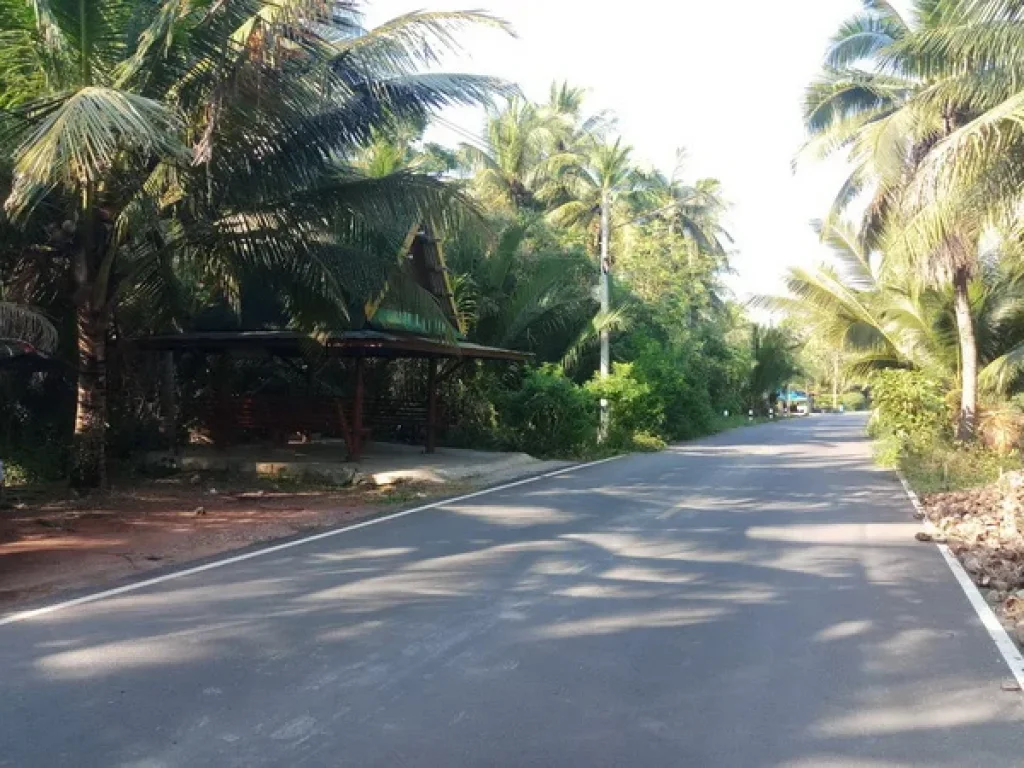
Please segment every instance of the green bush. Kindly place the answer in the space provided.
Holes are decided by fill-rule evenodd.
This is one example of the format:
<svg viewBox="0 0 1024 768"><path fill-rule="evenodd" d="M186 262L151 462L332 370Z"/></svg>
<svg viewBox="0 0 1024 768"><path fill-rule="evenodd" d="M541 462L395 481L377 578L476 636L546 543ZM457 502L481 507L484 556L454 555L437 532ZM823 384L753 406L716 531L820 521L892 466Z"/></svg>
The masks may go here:
<svg viewBox="0 0 1024 768"><path fill-rule="evenodd" d="M943 386L919 372L888 369L872 376L872 392L875 411L870 431L878 438L875 449L878 462L884 466L899 468L914 488L921 492L957 490L986 484L998 479L1001 470L1020 467L1020 457L1014 454L1002 456L980 444L956 445L952 442L952 417Z"/></svg>
<svg viewBox="0 0 1024 768"><path fill-rule="evenodd" d="M631 449L636 435L661 436L664 423L664 402L652 390L650 385L638 379L634 363L616 363L610 376L605 379L595 379L586 386L595 400L607 399L610 407L610 418L608 443L612 448Z"/></svg>
<svg viewBox="0 0 1024 768"><path fill-rule="evenodd" d="M442 395L442 401L449 410L457 416L453 425L447 429L444 435L444 443L451 447L483 449L499 449L503 446L500 432L498 411L495 404L499 393L505 390L499 378L489 370L472 370L466 375L453 377L446 383Z"/></svg>
<svg viewBox="0 0 1024 768"><path fill-rule="evenodd" d="M667 437L672 440L691 440L711 434L715 432L716 415L712 407L708 390L684 380L679 382L679 386L666 395L666 417Z"/></svg>
<svg viewBox="0 0 1024 768"><path fill-rule="evenodd" d="M879 437L891 437L900 442L904 453L931 446L949 436L951 422L942 385L917 371L891 369L877 372L871 379L872 393L875 412L871 425L872 433Z"/></svg>
<svg viewBox="0 0 1024 768"><path fill-rule="evenodd" d="M866 409L868 405L867 397L862 392L856 391L851 391L840 396L839 401L845 411L862 411Z"/></svg>
<svg viewBox="0 0 1024 768"><path fill-rule="evenodd" d="M660 437L644 432L638 432L631 436L631 450L635 452L640 452L655 453L664 450L667 446L666 442Z"/></svg>
<svg viewBox="0 0 1024 768"><path fill-rule="evenodd" d="M904 444L902 440L895 436L891 435L886 435L877 440L874 445L874 453L875 461L882 467L890 469L900 468L904 455Z"/></svg>
<svg viewBox="0 0 1024 768"><path fill-rule="evenodd" d="M584 454L595 441L598 424L598 410L596 398L585 388L576 385L554 366L548 365L527 372L518 390L498 393L496 397L499 427L506 447L541 457L575 457Z"/></svg>
<svg viewBox="0 0 1024 768"><path fill-rule="evenodd" d="M698 348L691 345L671 346L660 344L652 339L639 344L634 371L635 378L648 386L654 399L660 401L663 418L657 433L667 440L687 440L711 434L715 429L717 411L713 405L710 389L713 377L705 357Z"/></svg>

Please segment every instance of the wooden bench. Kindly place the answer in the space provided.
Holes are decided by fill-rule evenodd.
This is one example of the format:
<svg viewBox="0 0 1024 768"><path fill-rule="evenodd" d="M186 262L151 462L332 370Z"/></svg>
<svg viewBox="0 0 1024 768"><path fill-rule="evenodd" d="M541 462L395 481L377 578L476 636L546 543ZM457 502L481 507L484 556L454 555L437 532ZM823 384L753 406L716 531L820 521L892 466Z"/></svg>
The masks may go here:
<svg viewBox="0 0 1024 768"><path fill-rule="evenodd" d="M355 418L353 401L343 398L321 397L307 398L267 395L253 395L231 398L210 404L207 419L216 445L228 445L244 440L271 440L281 445L295 434L324 436L344 439L354 459L359 459L363 443L371 437L375 428L390 427L404 440L418 442L430 436L430 410L427 404L378 399L365 402L362 419ZM440 410L435 418L435 428L445 422ZM358 437L353 433L356 424L360 424Z"/></svg>
<svg viewBox="0 0 1024 768"><path fill-rule="evenodd" d="M211 405L211 425L215 425L215 441L225 443L236 442L242 433L251 438L272 440L279 443L286 442L290 436L297 433L306 435L315 434L346 439L350 437L351 403L341 398L294 398L275 396L247 396L228 399Z"/></svg>

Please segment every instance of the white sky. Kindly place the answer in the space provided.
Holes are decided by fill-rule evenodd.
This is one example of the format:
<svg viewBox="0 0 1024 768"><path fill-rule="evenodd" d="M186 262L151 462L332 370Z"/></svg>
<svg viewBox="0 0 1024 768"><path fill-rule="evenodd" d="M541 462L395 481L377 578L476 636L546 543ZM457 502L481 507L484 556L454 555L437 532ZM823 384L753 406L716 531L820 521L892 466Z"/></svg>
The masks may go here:
<svg viewBox="0 0 1024 768"><path fill-rule="evenodd" d="M511 22L519 36L515 40L491 29L466 36L468 55L451 58L445 69L495 75L518 83L529 98L543 100L553 79L588 88L590 110L610 109L618 116L620 132L635 149L638 161L672 171L676 147L687 148L689 177L717 176L733 206L728 224L735 239L734 276L728 281L739 297L782 290L778 279L788 264L814 264L827 257L807 223L824 216L842 175L842 163L803 166L794 177L791 163L804 138L801 116L802 91L818 71L829 36L860 6L859 0L791 0L783 5L756 0L632 0L625 6L600 0L469 0L468 6L456 0L367 0L364 10L368 27L411 10L458 10L477 7ZM449 120L479 135L483 116L460 109L445 115ZM431 138L454 145L459 137L439 133Z"/></svg>

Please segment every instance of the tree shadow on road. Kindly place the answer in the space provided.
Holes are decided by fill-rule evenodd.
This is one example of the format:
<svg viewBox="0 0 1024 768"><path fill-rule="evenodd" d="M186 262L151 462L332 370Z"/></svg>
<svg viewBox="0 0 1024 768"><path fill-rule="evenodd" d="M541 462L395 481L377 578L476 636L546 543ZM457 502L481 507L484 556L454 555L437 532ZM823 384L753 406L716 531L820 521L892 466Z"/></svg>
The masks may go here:
<svg viewBox="0 0 1024 768"><path fill-rule="evenodd" d="M842 431L819 441L816 427L811 440L794 445L791 435L775 454L745 436L619 461L448 505L329 539L0 629L5 694L0 701L0 735L12 765L88 764L74 756L92 754L95 764L274 764L361 765L532 764L754 766L1017 764L1024 745L1019 699L998 690L1001 665L935 550L914 543L908 509L893 478L870 467L861 442ZM45 744L32 737L31 717L53 717Z"/></svg>

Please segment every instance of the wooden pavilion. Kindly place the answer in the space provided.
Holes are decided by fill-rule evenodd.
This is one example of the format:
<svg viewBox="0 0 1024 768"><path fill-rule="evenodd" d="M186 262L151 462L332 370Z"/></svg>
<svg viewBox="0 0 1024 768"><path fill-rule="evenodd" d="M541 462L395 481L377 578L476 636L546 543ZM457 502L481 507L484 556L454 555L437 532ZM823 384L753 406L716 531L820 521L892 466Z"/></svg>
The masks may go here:
<svg viewBox="0 0 1024 768"><path fill-rule="evenodd" d="M246 330L170 334L134 339L134 346L141 351L163 352L171 359L187 352L226 360L232 358L275 359L302 373L309 384L305 396L256 394L238 395L220 388L210 400L204 420L216 444L226 445L238 440L242 435L281 442L293 434L316 434L344 439L350 460L359 460L366 442L378 427L399 428L403 434L421 434L427 453L436 451L438 430L442 422L439 392L442 384L467 362L477 360L524 362L531 356L517 351L483 346L467 342L460 327L441 246L428 232L419 226L411 232L402 251L401 270L438 303L443 321L404 309L398 301L390 301L388 289L366 305L360 328L314 336L287 330ZM424 380L415 392L388 395L367 383L367 367L371 362L382 366L397 360L426 362ZM351 385L344 394L313 394L318 372L335 363L347 366Z"/></svg>

